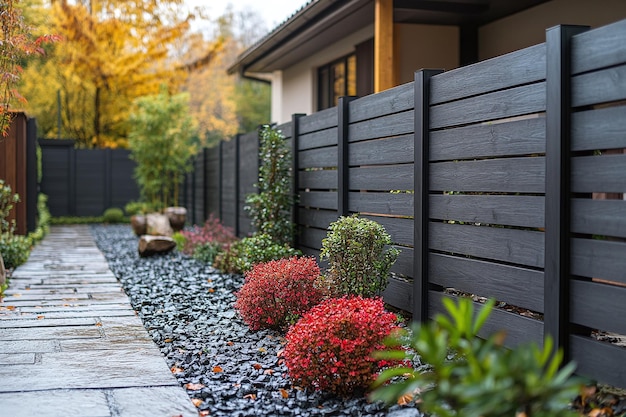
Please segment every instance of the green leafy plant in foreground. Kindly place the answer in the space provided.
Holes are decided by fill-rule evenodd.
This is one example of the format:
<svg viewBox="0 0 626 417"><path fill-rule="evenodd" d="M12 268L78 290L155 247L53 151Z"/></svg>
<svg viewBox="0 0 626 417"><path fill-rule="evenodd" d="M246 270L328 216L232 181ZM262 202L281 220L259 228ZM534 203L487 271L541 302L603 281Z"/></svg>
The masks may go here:
<svg viewBox="0 0 626 417"><path fill-rule="evenodd" d="M511 350L500 346L504 335L497 333L485 339L476 337L493 308L494 300L490 301L475 316L472 300L461 299L455 304L451 299L444 299L444 304L449 316L439 315L431 322L396 333L386 340L387 349L376 353L377 358L391 360L412 359L416 357L425 365L417 368L409 367L395 367L383 371L375 383L376 389L371 393L370 399L394 403L400 399L413 398L419 402L421 411L441 417L490 417L513 416L536 417L564 417L577 415L567 407L579 390L581 382L572 376L576 365L569 363L560 369L563 357L562 351L552 355L553 343L548 337L542 349L535 344L519 346Z"/></svg>

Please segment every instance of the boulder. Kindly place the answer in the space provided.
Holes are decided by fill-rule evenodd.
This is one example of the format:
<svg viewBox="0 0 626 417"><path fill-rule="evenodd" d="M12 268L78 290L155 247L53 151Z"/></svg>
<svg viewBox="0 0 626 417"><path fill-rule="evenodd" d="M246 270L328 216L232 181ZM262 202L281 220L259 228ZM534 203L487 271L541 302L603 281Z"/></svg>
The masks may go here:
<svg viewBox="0 0 626 417"><path fill-rule="evenodd" d="M130 219L132 229L136 236L139 236L143 235L147 233L147 221L146 216L142 215L133 215Z"/></svg>
<svg viewBox="0 0 626 417"><path fill-rule="evenodd" d="M139 255L142 257L152 256L153 255L166 253L172 250L176 246L176 242L170 237L166 236L142 235L139 240L138 249Z"/></svg>
<svg viewBox="0 0 626 417"><path fill-rule="evenodd" d="M147 220L147 229L146 233L149 235L158 236L171 236L173 233L173 231L168 218L166 215L158 213L151 213L146 216Z"/></svg>
<svg viewBox="0 0 626 417"><path fill-rule="evenodd" d="M186 217L187 211L185 207L169 207L164 210L164 213L168 218L171 226L174 231L179 231L183 229L186 221Z"/></svg>

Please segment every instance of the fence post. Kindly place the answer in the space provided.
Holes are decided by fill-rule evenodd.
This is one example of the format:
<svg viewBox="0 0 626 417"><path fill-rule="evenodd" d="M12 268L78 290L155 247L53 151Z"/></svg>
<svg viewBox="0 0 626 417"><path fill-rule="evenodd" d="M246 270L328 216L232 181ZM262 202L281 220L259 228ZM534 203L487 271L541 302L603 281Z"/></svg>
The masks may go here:
<svg viewBox="0 0 626 417"><path fill-rule="evenodd" d="M291 168L292 176L292 195L294 199L291 211L292 213L292 217L291 221L294 226L292 246L297 249L299 245L299 204L298 200L299 188L299 162L298 158L299 140L299 132L300 118L306 115L301 113L297 113L292 115L292 120L291 125L292 129L291 142L291 152L292 164Z"/></svg>
<svg viewBox="0 0 626 417"><path fill-rule="evenodd" d="M571 37L588 29L582 26L556 26L546 30L546 112L545 233L544 296L544 338L550 336L555 343L554 349L562 348L567 362L569 355L569 334L568 330L569 320L570 239L569 232L570 212L569 208L571 196L570 189L571 84Z"/></svg>
<svg viewBox="0 0 626 417"><path fill-rule="evenodd" d="M203 160L202 169L203 186L202 214L203 219L202 221L203 225L208 218L208 201L207 184L208 180L207 171L208 149L203 147L202 152L202 162Z"/></svg>
<svg viewBox="0 0 626 417"><path fill-rule="evenodd" d="M240 232L239 218L240 214L239 205L239 198L241 190L240 183L240 140L241 134L237 134L235 137L235 157L234 155L235 163L235 197L234 206L235 228L234 232L236 236L239 236Z"/></svg>
<svg viewBox="0 0 626 417"><path fill-rule="evenodd" d="M341 96L339 100L337 108L338 114L338 161L337 165L338 185L338 195L337 200L338 216L345 216L349 215L349 129L349 103L357 98L353 96Z"/></svg>
<svg viewBox="0 0 626 417"><path fill-rule="evenodd" d="M414 247L413 317L414 321L425 322L428 318L428 291L429 287L428 270L428 260L429 250L428 239L429 217L429 150L430 78L442 72L442 70L425 69L415 72L414 89Z"/></svg>
<svg viewBox="0 0 626 417"><path fill-rule="evenodd" d="M69 159L68 168L68 214L71 216L77 216L76 209L76 150L73 143L68 146L68 161Z"/></svg>
<svg viewBox="0 0 626 417"><path fill-rule="evenodd" d="M218 187L217 193L218 197L218 214L220 221L223 221L223 197L222 193L223 188L222 184L223 180L223 141L220 141L218 149L218 165L217 169L218 175L218 179L217 183Z"/></svg>

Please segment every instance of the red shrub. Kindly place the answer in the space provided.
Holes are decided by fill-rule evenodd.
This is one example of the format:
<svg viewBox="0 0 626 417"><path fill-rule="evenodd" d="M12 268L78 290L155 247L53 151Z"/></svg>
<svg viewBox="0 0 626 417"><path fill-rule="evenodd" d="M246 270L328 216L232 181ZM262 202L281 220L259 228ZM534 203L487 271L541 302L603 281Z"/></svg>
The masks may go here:
<svg viewBox="0 0 626 417"><path fill-rule="evenodd" d="M374 298L351 297L328 299L310 310L286 334L287 344L284 351L285 363L294 382L304 387L328 391L343 396L367 389L374 380L380 368L377 360L371 357L372 351L384 349L382 341L395 327L395 314L385 311L382 299Z"/></svg>
<svg viewBox="0 0 626 417"><path fill-rule="evenodd" d="M322 300L324 294L313 285L321 272L314 258L307 257L293 257L288 259L282 259L254 265L245 275L245 283L237 294L237 299L235 306L246 323L253 330L264 328L282 329L293 323L303 314Z"/></svg>
<svg viewBox="0 0 626 417"><path fill-rule="evenodd" d="M186 230L180 231L186 240L184 245L183 252L189 255L193 255L194 250L198 246L210 243L218 243L224 250L232 243L237 240L231 228L222 225L219 219L214 217L212 213L201 228L195 224L191 230Z"/></svg>

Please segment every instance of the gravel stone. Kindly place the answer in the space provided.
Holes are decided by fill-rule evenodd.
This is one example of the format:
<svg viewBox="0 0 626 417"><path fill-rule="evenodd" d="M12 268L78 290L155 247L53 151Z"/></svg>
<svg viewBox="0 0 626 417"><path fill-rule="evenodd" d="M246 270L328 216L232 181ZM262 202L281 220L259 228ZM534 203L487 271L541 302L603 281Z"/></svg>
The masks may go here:
<svg viewBox="0 0 626 417"><path fill-rule="evenodd" d="M209 416L300 416L419 417L423 416L416 408L394 406L386 409L382 403L369 403L366 398L341 398L322 392L308 391L292 385L285 365L279 360L278 352L284 348L285 339L279 332L264 330L252 332L243 322L233 307L236 300L235 292L243 285L243 276L221 273L210 266L175 251L163 255L146 258L139 257L137 250L138 239L129 225L93 225L92 230L97 246L104 253L111 269L122 284L134 308L177 379L191 398L200 400L198 410L209 411Z"/></svg>

